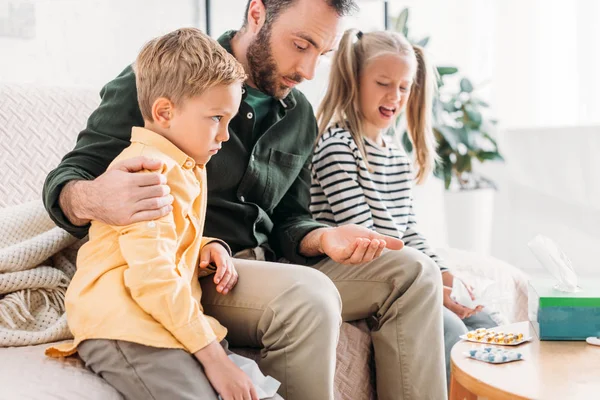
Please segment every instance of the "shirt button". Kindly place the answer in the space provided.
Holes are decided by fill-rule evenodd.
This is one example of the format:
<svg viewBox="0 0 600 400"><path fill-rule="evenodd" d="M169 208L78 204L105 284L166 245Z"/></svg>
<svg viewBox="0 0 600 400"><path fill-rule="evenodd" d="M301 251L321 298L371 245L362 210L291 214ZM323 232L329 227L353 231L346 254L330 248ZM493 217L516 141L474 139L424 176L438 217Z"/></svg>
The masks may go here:
<svg viewBox="0 0 600 400"><path fill-rule="evenodd" d="M253 113L249 112L247 114L247 118L250 119L254 118L253 117Z"/></svg>
<svg viewBox="0 0 600 400"><path fill-rule="evenodd" d="M240 200L243 202L245 202L245 197L244 196L240 196Z"/></svg>
<svg viewBox="0 0 600 400"><path fill-rule="evenodd" d="M246 89L244 88L242 88L242 94L245 94L246 93Z"/></svg>
<svg viewBox="0 0 600 400"><path fill-rule="evenodd" d="M151 221L147 223L147 227L150 228L154 228L156 227L156 223L153 221Z"/></svg>
<svg viewBox="0 0 600 400"><path fill-rule="evenodd" d="M190 160L189 160L185 162L184 166L187 168L192 168L193 164L194 163Z"/></svg>

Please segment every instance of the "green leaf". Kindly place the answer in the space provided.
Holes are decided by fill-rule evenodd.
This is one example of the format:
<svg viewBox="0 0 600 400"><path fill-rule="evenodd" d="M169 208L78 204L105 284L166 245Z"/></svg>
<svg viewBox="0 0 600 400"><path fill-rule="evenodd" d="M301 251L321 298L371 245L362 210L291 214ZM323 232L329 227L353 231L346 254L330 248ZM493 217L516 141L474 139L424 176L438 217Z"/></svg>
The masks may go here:
<svg viewBox="0 0 600 400"><path fill-rule="evenodd" d="M465 107L465 111L466 115L470 122L473 122L472 127L477 128L481 125L483 119L482 114L471 106L467 105Z"/></svg>
<svg viewBox="0 0 600 400"><path fill-rule="evenodd" d="M434 127L434 132L437 132L438 137L444 138L443 139L453 151L456 151L459 140L458 136L454 128L441 125Z"/></svg>
<svg viewBox="0 0 600 400"><path fill-rule="evenodd" d="M497 149L498 148L497 141L489 134L485 132L483 132L483 136L492 143L495 148Z"/></svg>
<svg viewBox="0 0 600 400"><path fill-rule="evenodd" d="M443 168L444 173L444 177L445 189L449 189L452 179L452 167L450 163L448 162L449 163L444 163L444 170Z"/></svg>
<svg viewBox="0 0 600 400"><path fill-rule="evenodd" d="M460 128L451 128L454 132L456 137L457 137L459 143L461 143L470 148L469 143L469 132L468 128L462 127Z"/></svg>
<svg viewBox="0 0 600 400"><path fill-rule="evenodd" d="M487 161L504 161L504 158L497 152L485 152L484 151L477 153L477 155L476 156L478 160L482 162Z"/></svg>
<svg viewBox="0 0 600 400"><path fill-rule="evenodd" d="M447 102L441 102L444 110L451 113L455 112L459 110L460 109L455 106L455 102L454 101L451 101Z"/></svg>
<svg viewBox="0 0 600 400"><path fill-rule="evenodd" d="M416 44L417 45L424 48L425 47L426 47L429 42L430 38L429 36L418 41Z"/></svg>
<svg viewBox="0 0 600 400"><path fill-rule="evenodd" d="M465 78L462 78L460 82L460 85L461 91L468 93L471 93L473 90L474 89L472 84L469 79Z"/></svg>
<svg viewBox="0 0 600 400"><path fill-rule="evenodd" d="M471 160L471 156L468 154L464 155L464 156L457 154L457 161L455 165L456 170L459 177L461 173L466 172L471 172L472 168Z"/></svg>
<svg viewBox="0 0 600 400"><path fill-rule="evenodd" d="M441 67L437 67L438 74L441 76L448 75L452 75L458 72L458 69L455 67L443 66L439 66Z"/></svg>
<svg viewBox="0 0 600 400"><path fill-rule="evenodd" d="M407 131L405 131L402 136L402 144L406 152L410 154L413 150L413 146Z"/></svg>
<svg viewBox="0 0 600 400"><path fill-rule="evenodd" d="M408 28L407 23L409 15L409 11L408 8L404 8L399 15L396 20L396 24L395 29L396 32L400 32L406 37L408 37Z"/></svg>
<svg viewBox="0 0 600 400"><path fill-rule="evenodd" d="M491 107L490 106L488 103L480 99L472 97L471 100L474 104L487 108Z"/></svg>

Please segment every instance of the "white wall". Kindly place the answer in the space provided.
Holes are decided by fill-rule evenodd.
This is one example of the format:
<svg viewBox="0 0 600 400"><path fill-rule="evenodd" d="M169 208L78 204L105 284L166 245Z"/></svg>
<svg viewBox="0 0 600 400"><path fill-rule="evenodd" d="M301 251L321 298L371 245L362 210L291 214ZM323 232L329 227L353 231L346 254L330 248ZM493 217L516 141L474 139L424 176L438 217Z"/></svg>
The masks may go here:
<svg viewBox="0 0 600 400"><path fill-rule="evenodd" d="M531 268L537 266L525 244L535 233L543 233L557 240L580 268L595 268L594 263L600 256L599 212L596 206L600 203L600 165L593 156L600 153L600 133L597 128L537 129L531 127L551 126L600 125L600 26L596 23L600 14L600 3L595 0L395 0L390 3L390 14L395 15L406 5L411 7L411 34L415 37L432 36L428 50L436 63L456 65L476 83L490 81L484 92L506 132L501 143L505 147L508 164L490 164L483 168L501 185L496 204L494 240L492 254L522 267ZM132 62L143 43L153 37L182 26L204 26L203 0L173 0L168 2L152 0L23 0L35 6L35 33L31 39L0 37L0 81L99 88ZM439 182L434 181L418 191L417 213L434 246L443 246L446 242ZM225 31L241 27L246 0L213 0L212 36L216 37ZM346 27L354 26L366 31L383 28L383 7L380 1L361 1L361 13L346 20ZM316 106L327 84L329 61L323 58L318 68L316 80L300 85L310 101ZM0 0L0 22L9 3L16 4L21 0Z"/></svg>
<svg viewBox="0 0 600 400"><path fill-rule="evenodd" d="M6 82L43 84L48 85L81 86L99 88L117 75L124 67L133 62L138 52L147 40L182 26L198 25L199 4L204 2L189 0L171 0L167 2L157 0L31 0L35 8L35 35L31 40L0 36L0 80ZM17 4L19 0L1 0L5 7L10 3Z"/></svg>
<svg viewBox="0 0 600 400"><path fill-rule="evenodd" d="M593 0L421 0L417 1L393 1L390 8L394 16L405 6L410 6L411 36L419 38L428 35L432 38L428 50L438 64L453 64L476 83L490 82L484 93L494 107L494 111L504 127L513 128L542 126L593 125L600 124L600 79L597 73L600 68L600 26L596 23L600 17L600 2Z"/></svg>
<svg viewBox="0 0 600 400"><path fill-rule="evenodd" d="M572 260L577 271L584 275L600 275L600 267L597 261L600 257L600 181L600 162L597 157L600 152L600 127L571 128L513 129L506 132L503 141L507 162L506 166L489 172L496 176L500 186L492 253L524 269L534 270L541 268L527 247L527 243L538 233L554 239Z"/></svg>

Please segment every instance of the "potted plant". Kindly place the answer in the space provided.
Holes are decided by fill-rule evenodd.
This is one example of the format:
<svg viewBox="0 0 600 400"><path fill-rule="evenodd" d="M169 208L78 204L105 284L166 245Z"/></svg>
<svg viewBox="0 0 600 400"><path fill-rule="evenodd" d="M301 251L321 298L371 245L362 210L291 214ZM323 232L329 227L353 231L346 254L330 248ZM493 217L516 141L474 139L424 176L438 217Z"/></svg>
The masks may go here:
<svg viewBox="0 0 600 400"><path fill-rule="evenodd" d="M454 67L437 67L438 77L438 92L434 99L433 114L434 112L433 127L438 144L437 150L439 157L433 175L443 180L446 191L444 197L448 241L451 246L488 254L491 241L491 235L494 199L496 187L492 181L478 174L474 168L475 164L490 161L504 161L494 137L497 121L489 117L489 105L478 96L475 87L468 78L462 77L456 90L447 85L448 76L458 76L458 69ZM425 47L429 41L429 37L414 41L409 35L408 24L409 10L404 8L395 20L394 26L396 31L405 35L411 43ZM412 145L405 129L402 135L402 143L408 152L412 152Z"/></svg>

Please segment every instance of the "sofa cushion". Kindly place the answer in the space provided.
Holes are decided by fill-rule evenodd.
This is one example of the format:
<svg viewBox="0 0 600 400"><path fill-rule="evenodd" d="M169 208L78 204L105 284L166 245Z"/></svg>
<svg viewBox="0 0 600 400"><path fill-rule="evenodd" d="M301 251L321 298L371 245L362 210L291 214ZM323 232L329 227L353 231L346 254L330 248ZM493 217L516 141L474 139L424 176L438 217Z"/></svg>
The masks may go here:
<svg viewBox="0 0 600 400"><path fill-rule="evenodd" d="M0 386L2 399L26 399L59 398L67 400L116 400L122 398L117 391L86 368L78 357L70 357L62 359L55 359L44 356L44 352L48 345L36 345L38 346L0 348ZM341 330L337 353L337 361L335 381L336 400L374 400L375 396L373 388L372 352L370 336L366 324L364 321L356 323L343 323ZM234 352L253 359L260 363L260 351L256 349L241 349L231 348Z"/></svg>

